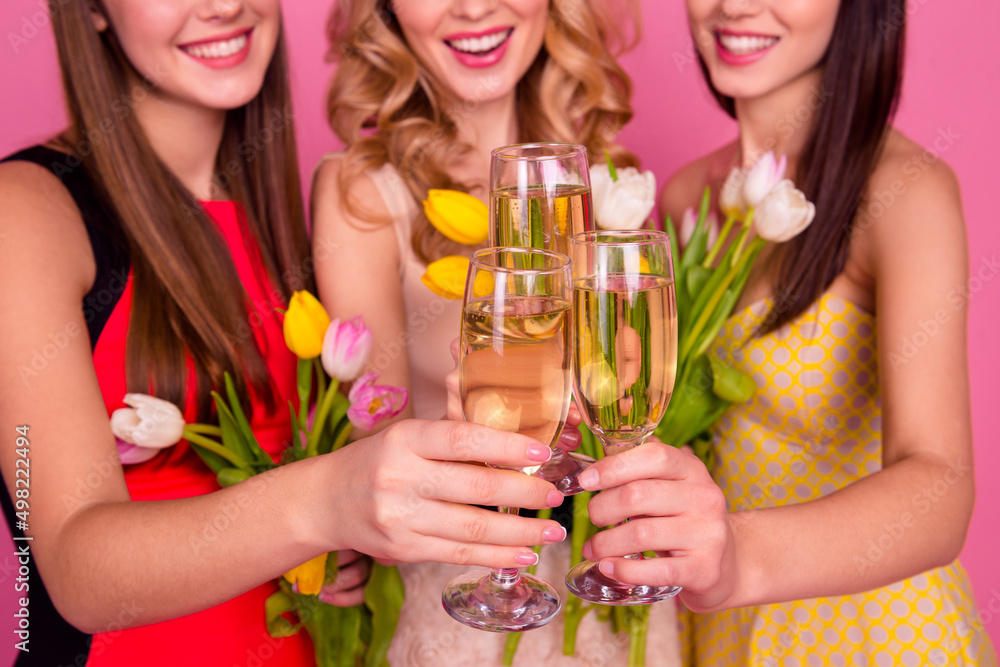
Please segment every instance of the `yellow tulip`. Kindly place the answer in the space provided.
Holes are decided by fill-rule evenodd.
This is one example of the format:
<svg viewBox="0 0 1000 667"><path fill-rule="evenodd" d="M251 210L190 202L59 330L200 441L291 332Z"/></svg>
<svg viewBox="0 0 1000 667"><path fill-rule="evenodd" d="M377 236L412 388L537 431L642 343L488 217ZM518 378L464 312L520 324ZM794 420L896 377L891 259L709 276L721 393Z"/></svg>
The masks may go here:
<svg viewBox="0 0 1000 667"><path fill-rule="evenodd" d="M283 331L286 344L293 353L301 359L311 359L321 355L324 336L331 321L328 314L318 300L306 291L295 291L292 296L284 320Z"/></svg>
<svg viewBox="0 0 1000 667"><path fill-rule="evenodd" d="M434 293L445 298L455 300L461 300L464 295L464 287L470 262L467 257L454 255L442 258L430 264L421 279L424 284Z"/></svg>
<svg viewBox="0 0 1000 667"><path fill-rule="evenodd" d="M298 592L305 595L317 595L321 590L325 579L326 563L328 554L324 553L289 571L283 575L286 580L293 584L297 584Z"/></svg>
<svg viewBox="0 0 1000 667"><path fill-rule="evenodd" d="M452 190L431 189L423 203L425 214L434 227L449 239L467 245L477 245L488 239L489 215L487 206L477 198L464 192Z"/></svg>

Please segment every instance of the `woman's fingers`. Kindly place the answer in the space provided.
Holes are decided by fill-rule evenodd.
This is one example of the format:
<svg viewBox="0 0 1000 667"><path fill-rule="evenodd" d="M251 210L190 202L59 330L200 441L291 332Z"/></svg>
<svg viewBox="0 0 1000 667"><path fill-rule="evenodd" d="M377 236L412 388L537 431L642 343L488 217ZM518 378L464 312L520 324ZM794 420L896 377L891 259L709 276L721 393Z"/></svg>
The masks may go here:
<svg viewBox="0 0 1000 667"><path fill-rule="evenodd" d="M564 451L572 451L578 448L582 439L579 431L575 428L571 428L567 425L554 446L555 447Z"/></svg>
<svg viewBox="0 0 1000 667"><path fill-rule="evenodd" d="M463 505L434 502L416 516L411 527L414 531L426 536L446 539L451 541L477 544L484 543L507 546L546 545L565 540L566 530L555 521L521 517Z"/></svg>
<svg viewBox="0 0 1000 667"><path fill-rule="evenodd" d="M360 559L366 559L368 557L352 549L342 549L337 552L337 560L338 568L345 568Z"/></svg>
<svg viewBox="0 0 1000 667"><path fill-rule="evenodd" d="M469 566L476 566L492 568L522 568L537 564L538 556L531 548L454 541L435 537L425 537L411 550L406 555L405 562L417 562L428 561Z"/></svg>
<svg viewBox="0 0 1000 667"><path fill-rule="evenodd" d="M467 505L481 505L540 509L562 505L564 498L551 483L515 471L494 469L460 463L443 463L436 466L426 482L417 487L418 493L427 500L439 500Z"/></svg>
<svg viewBox="0 0 1000 667"><path fill-rule="evenodd" d="M655 479L678 480L684 479L690 475L694 464L704 467L696 458L674 447L656 442L648 442L640 446L613 456L606 457L583 472L580 477L580 484L587 490L592 491L611 488L644 479Z"/></svg>
<svg viewBox="0 0 1000 667"><path fill-rule="evenodd" d="M599 565L601 572L607 576L628 584L654 586L684 586L690 579L689 572L691 565L690 558L680 557L652 558L639 560L620 557L603 559Z"/></svg>
<svg viewBox="0 0 1000 667"><path fill-rule="evenodd" d="M337 578L333 582L323 587L318 597L322 601L337 606L353 606L362 602L364 598L364 586L367 582L371 568L371 559L351 550L342 550L337 552L338 562Z"/></svg>
<svg viewBox="0 0 1000 667"><path fill-rule="evenodd" d="M549 447L527 436L501 431L473 423L449 421L418 421L401 422L386 430L386 438L408 447L422 458L441 461L456 461L483 462L500 467L513 469L536 466L547 461L552 453Z"/></svg>
<svg viewBox="0 0 1000 667"><path fill-rule="evenodd" d="M588 507L590 519L596 526L612 526L632 517L645 516L672 516L682 513L685 509L683 490L680 486L681 482L654 479L636 481L606 490L594 496L590 501Z"/></svg>

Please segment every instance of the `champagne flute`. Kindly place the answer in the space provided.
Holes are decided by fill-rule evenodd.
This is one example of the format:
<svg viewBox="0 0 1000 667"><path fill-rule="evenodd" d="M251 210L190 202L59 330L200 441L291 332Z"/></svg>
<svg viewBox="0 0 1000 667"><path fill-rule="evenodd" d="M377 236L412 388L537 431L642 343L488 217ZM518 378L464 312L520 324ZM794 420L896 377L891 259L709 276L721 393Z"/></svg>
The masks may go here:
<svg viewBox="0 0 1000 667"><path fill-rule="evenodd" d="M574 393L584 419L601 443L607 456L641 445L653 432L666 410L673 389L677 360L677 316L669 238L663 231L595 231L576 235L572 240L574 279L574 325L576 348L573 367ZM672 597L682 589L677 586L632 586L602 575L596 563L585 561L572 568L565 579L570 592L585 600L612 605L644 605ZM642 559L642 554L631 554L625 558Z"/></svg>
<svg viewBox="0 0 1000 667"><path fill-rule="evenodd" d="M528 435L551 447L564 426L572 393L571 384L572 333L570 327L571 272L569 258L559 253L527 248L487 248L472 255L466 284L460 344L460 395L466 420L503 430ZM470 627L497 632L517 632L539 627L553 620L562 606L556 589L543 580L511 568L466 573L451 581L442 593L443 606L452 617ZM501 513L517 514L518 509L499 507ZM521 469L523 473L534 474L540 466Z"/></svg>
<svg viewBox="0 0 1000 667"><path fill-rule="evenodd" d="M578 144L533 143L501 147L491 151L490 188L490 245L498 247L530 247L568 254L572 235L593 229L593 214L586 147ZM565 495L572 495L583 491L578 482L579 474L595 461L577 452L569 453L555 447L552 458L535 474L552 483Z"/></svg>

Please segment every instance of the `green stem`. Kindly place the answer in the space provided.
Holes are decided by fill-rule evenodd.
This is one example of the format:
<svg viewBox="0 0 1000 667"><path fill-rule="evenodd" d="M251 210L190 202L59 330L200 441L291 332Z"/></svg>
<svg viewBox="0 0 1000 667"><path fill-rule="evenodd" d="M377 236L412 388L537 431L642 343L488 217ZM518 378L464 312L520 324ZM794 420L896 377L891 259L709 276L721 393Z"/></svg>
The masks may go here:
<svg viewBox="0 0 1000 667"><path fill-rule="evenodd" d="M618 182L618 177L616 169L611 159L610 153L606 149L605 154L606 160L609 170L609 172L613 182Z"/></svg>
<svg viewBox="0 0 1000 667"><path fill-rule="evenodd" d="M630 643L628 661L628 667L644 667L645 663L646 647L646 641L648 633L649 615L650 607L644 607L640 610L634 610L633 616L630 620L628 631L630 639Z"/></svg>
<svg viewBox="0 0 1000 667"><path fill-rule="evenodd" d="M755 208L750 208L744 226L743 232L739 238L739 244L731 261L731 266L734 267L738 264L741 257L748 234L752 224L755 212Z"/></svg>
<svg viewBox="0 0 1000 667"><path fill-rule="evenodd" d="M333 405L334 399L336 397L339 383L335 380L331 380L331 385L328 387L322 403L317 410L312 428L308 430L308 434L307 445L305 453L305 458L315 456L317 452L319 439L322 433L329 412Z"/></svg>
<svg viewBox="0 0 1000 667"><path fill-rule="evenodd" d="M734 263L721 282L716 288L707 304L701 311L697 320L685 339L679 355L680 360L687 359L687 354L713 314L716 307L729 286L739 273L742 267L738 263ZM739 242L742 247L750 227L746 225L741 233Z"/></svg>
<svg viewBox="0 0 1000 667"><path fill-rule="evenodd" d="M221 437L222 432L220 427L216 425L195 423L196 424L189 424L185 425L185 431L188 432Z"/></svg>
<svg viewBox="0 0 1000 667"><path fill-rule="evenodd" d="M191 430L186 426L183 433L184 439L203 448L216 454L230 462L236 467L246 470L251 470L247 462L227 448L218 443Z"/></svg>
<svg viewBox="0 0 1000 667"><path fill-rule="evenodd" d="M299 416L299 421L303 428L306 428L309 405L309 397L311 392L313 359L299 359L297 369L297 388L300 401Z"/></svg>
<svg viewBox="0 0 1000 667"><path fill-rule="evenodd" d="M719 234L715 243L703 262L702 266L705 268L711 268L713 263L721 249L725 240L728 236L736 219L735 215L728 216L723 228Z"/></svg>
<svg viewBox="0 0 1000 667"><path fill-rule="evenodd" d="M354 430L354 426L352 423L348 423L337 437L332 446L331 451L337 451L346 443L347 439Z"/></svg>

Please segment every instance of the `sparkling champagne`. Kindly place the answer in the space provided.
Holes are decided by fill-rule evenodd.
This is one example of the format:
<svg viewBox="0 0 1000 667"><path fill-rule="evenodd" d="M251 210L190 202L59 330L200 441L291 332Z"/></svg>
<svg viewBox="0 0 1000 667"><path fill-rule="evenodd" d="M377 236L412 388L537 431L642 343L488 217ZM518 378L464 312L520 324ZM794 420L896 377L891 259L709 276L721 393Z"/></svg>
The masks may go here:
<svg viewBox="0 0 1000 667"><path fill-rule="evenodd" d="M461 396L466 420L506 431L524 434L551 446L561 433L567 415L571 385L570 370L572 342L569 326L569 304L564 298L521 296L498 301L489 299L467 303L464 309L461 342L463 349L460 365ZM533 474L539 466L523 469L528 474Z"/></svg>
<svg viewBox="0 0 1000 667"><path fill-rule="evenodd" d="M643 275L639 276L604 276L599 289L594 278L577 279L574 285L574 315L576 322L576 350L573 370L577 401L589 425L602 437L608 454L643 441L656 427L668 404L673 388L676 365L677 327L676 304L671 280L664 277Z"/></svg>
<svg viewBox="0 0 1000 667"><path fill-rule="evenodd" d="M490 244L495 247L532 247L568 254L571 235L592 229L593 214L590 188L577 185L564 185L550 186L539 185L521 189L514 187L502 188L491 192L491 210Z"/></svg>

